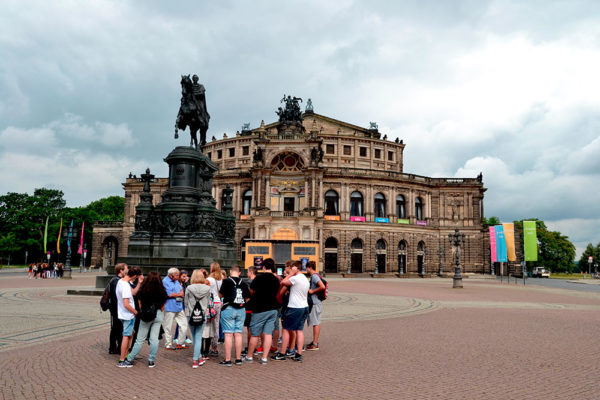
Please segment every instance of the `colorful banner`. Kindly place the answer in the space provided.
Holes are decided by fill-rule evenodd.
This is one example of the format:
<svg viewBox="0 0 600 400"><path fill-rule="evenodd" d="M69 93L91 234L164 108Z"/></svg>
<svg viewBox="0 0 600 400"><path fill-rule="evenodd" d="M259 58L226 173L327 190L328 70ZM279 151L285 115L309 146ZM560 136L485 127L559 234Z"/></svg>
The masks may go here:
<svg viewBox="0 0 600 400"><path fill-rule="evenodd" d="M514 223L503 223L503 227L507 250L508 261L512 261L512 262L516 261L515 241L514 238Z"/></svg>
<svg viewBox="0 0 600 400"><path fill-rule="evenodd" d="M389 223L389 219L388 218L384 218L379 217L375 218L375 222L380 223Z"/></svg>
<svg viewBox="0 0 600 400"><path fill-rule="evenodd" d="M498 224L495 228L496 245L497 253L497 262L508 262L507 255L507 249L503 226Z"/></svg>
<svg viewBox="0 0 600 400"><path fill-rule="evenodd" d="M78 250L78 254L82 255L83 246L84 230L84 226L85 222L83 222L82 225L81 232L80 245Z"/></svg>
<svg viewBox="0 0 600 400"><path fill-rule="evenodd" d="M330 221L340 221L341 219L342 218L338 215L326 215L324 216L325 220Z"/></svg>
<svg viewBox="0 0 600 400"><path fill-rule="evenodd" d="M523 221L524 237L524 245L525 261L538 261L537 237L536 226L536 221Z"/></svg>
<svg viewBox="0 0 600 400"><path fill-rule="evenodd" d="M495 230L494 226L490 226L489 229L490 244L491 262L493 263L497 262L497 248L496 243Z"/></svg>
<svg viewBox="0 0 600 400"><path fill-rule="evenodd" d="M410 224L410 220L408 219L397 219L397 223L400 224Z"/></svg>
<svg viewBox="0 0 600 400"><path fill-rule="evenodd" d="M366 217L351 216L350 219L350 221L355 222L364 222L366 221Z"/></svg>
<svg viewBox="0 0 600 400"><path fill-rule="evenodd" d="M48 216L45 223L44 236L44 244L43 242L44 253L48 252L47 251L47 240L48 222L49 218Z"/></svg>
<svg viewBox="0 0 600 400"><path fill-rule="evenodd" d="M61 217L61 219L60 226L57 241L57 254L60 254L60 241L62 230L62 225L63 221Z"/></svg>
<svg viewBox="0 0 600 400"><path fill-rule="evenodd" d="M425 220L418 220L417 219L416 224L421 226L425 226L427 225L427 221Z"/></svg>

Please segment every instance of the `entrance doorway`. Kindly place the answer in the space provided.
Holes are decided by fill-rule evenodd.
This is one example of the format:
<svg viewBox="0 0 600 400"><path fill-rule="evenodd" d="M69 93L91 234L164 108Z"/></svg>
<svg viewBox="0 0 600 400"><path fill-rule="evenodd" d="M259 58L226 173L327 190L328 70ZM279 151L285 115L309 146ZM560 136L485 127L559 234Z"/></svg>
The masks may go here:
<svg viewBox="0 0 600 400"><path fill-rule="evenodd" d="M284 197L284 212L292 212L292 214L295 210L295 198L291 197Z"/></svg>
<svg viewBox="0 0 600 400"><path fill-rule="evenodd" d="M325 266L325 273L338 273L338 256L337 251L338 243L336 239L330 236L325 242L324 258Z"/></svg>
<svg viewBox="0 0 600 400"><path fill-rule="evenodd" d="M360 238L355 238L351 243L351 248L352 252L351 257L351 273L362 273L363 271L362 262L362 258L363 244Z"/></svg>

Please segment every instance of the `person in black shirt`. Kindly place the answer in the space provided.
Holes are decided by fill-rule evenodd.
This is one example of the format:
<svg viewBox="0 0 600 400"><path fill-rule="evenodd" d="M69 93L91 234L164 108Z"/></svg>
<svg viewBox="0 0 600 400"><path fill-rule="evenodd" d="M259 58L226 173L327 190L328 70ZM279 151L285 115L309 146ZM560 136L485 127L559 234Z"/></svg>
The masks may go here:
<svg viewBox="0 0 600 400"><path fill-rule="evenodd" d="M268 355L272 342L272 335L277 317L277 310L279 306L277 299L277 295L280 285L279 280L275 275L275 267L271 264L268 268L264 265L262 270L251 283L250 288L252 307L253 310L250 325L251 338L249 344L248 355L243 360L247 362L253 362L252 355L258 343L259 336L263 335L263 353L260 362L264 364L268 359Z"/></svg>
<svg viewBox="0 0 600 400"><path fill-rule="evenodd" d="M231 358L231 352L235 338L235 343L236 357L235 362L237 366L242 364L241 356L243 324L245 317L245 303L249 300L250 294L247 285L242 280L240 276L241 271L239 265L234 265L231 269L229 278L223 280L219 293L223 300L223 304L221 314L221 322L225 336L225 343L224 347L225 355L225 359L219 364L230 367L232 365Z"/></svg>

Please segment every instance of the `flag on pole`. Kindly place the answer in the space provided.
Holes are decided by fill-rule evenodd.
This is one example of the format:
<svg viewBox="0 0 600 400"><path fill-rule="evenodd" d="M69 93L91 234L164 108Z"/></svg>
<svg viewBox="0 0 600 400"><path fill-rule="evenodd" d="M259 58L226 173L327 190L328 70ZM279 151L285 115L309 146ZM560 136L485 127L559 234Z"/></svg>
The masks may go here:
<svg viewBox="0 0 600 400"><path fill-rule="evenodd" d="M44 253L48 252L47 251L47 240L48 222L49 218L48 215L45 223L44 238L44 245L43 243Z"/></svg>
<svg viewBox="0 0 600 400"><path fill-rule="evenodd" d="M57 253L60 254L60 240L62 231L62 227L63 221L61 217L61 219L60 226L57 241Z"/></svg>
<svg viewBox="0 0 600 400"><path fill-rule="evenodd" d="M83 244L84 230L84 226L85 222L83 222L82 225L81 232L80 245L78 250L78 254L82 255Z"/></svg>
<svg viewBox="0 0 600 400"><path fill-rule="evenodd" d="M491 261L492 263L497 262L497 255L496 242L495 231L494 226L490 226L489 229L490 249L491 257Z"/></svg>
<svg viewBox="0 0 600 400"><path fill-rule="evenodd" d="M495 228L496 243L497 253L497 262L508 262L507 255L507 250L505 237L503 227L502 225L496 225Z"/></svg>
<svg viewBox="0 0 600 400"><path fill-rule="evenodd" d="M515 241L514 238L514 223L504 223L503 226L504 234L506 242L508 261L512 261L512 262L516 261Z"/></svg>
<svg viewBox="0 0 600 400"><path fill-rule="evenodd" d="M523 221L524 237L524 245L525 261L538 261L537 237L536 226L536 221Z"/></svg>

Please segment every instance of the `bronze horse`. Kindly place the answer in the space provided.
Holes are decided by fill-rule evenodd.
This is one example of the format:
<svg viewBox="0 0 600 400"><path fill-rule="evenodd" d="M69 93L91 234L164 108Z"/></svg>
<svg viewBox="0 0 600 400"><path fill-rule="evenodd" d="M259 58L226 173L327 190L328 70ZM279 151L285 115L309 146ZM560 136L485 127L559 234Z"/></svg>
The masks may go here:
<svg viewBox="0 0 600 400"><path fill-rule="evenodd" d="M178 130L185 130L186 126L189 127L191 139L190 146L194 147L198 149L197 131L200 130L200 146L206 145L206 133L208 129L210 116L206 109L206 103L204 91L204 87L197 83L197 77L195 74L193 83L189 75L182 75L181 80L182 93L181 104L175 125L175 138L178 139Z"/></svg>

